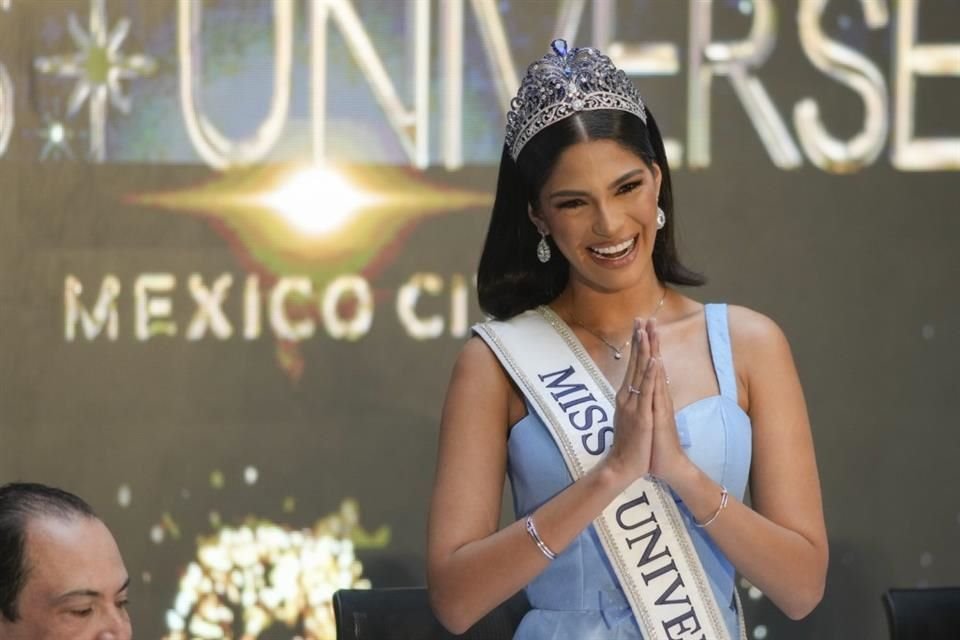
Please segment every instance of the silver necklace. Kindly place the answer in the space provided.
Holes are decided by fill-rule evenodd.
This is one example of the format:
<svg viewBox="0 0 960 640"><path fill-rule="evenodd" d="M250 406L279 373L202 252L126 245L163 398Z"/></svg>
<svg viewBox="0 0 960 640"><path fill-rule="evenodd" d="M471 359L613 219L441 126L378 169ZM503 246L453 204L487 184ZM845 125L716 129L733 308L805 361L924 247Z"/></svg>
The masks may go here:
<svg viewBox="0 0 960 640"><path fill-rule="evenodd" d="M609 341L601 334L585 325L574 316L570 315L574 324L580 327L598 339L613 351L614 358L618 360L622 359L623 351L630 346L632 339L632 331L630 336L622 345L618 346ZM652 318L656 317L663 305L667 292L666 286L663 293L651 315L648 317Z"/></svg>

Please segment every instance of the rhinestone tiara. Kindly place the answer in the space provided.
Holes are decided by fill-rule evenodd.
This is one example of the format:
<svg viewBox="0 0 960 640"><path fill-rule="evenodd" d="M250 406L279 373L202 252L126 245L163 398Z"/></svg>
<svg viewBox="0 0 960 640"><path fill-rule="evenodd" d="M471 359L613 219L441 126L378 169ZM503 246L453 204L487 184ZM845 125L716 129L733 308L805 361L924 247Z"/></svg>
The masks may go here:
<svg viewBox="0 0 960 640"><path fill-rule="evenodd" d="M622 70L616 68L611 59L594 48L586 47L569 49L565 40L557 39L551 43L552 52L529 66L516 96L511 102L507 118L505 142L515 162L526 144L541 130L577 112L604 109L620 110L634 114L647 124L645 107L637 89Z"/></svg>

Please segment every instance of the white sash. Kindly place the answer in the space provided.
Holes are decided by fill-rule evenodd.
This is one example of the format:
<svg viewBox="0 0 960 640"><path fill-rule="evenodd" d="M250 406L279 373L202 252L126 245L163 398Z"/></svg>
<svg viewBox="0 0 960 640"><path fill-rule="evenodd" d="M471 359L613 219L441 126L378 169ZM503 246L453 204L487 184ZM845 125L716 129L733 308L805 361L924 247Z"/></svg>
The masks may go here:
<svg viewBox="0 0 960 640"><path fill-rule="evenodd" d="M702 565L670 492L661 482L638 479L604 509L593 525L647 640L731 640ZM565 323L549 307L540 307L505 322L487 322L474 326L474 331L483 338L522 391L555 440L573 479L577 480L603 459L612 442L614 431L614 392ZM740 620L740 638L745 640L744 624Z"/></svg>

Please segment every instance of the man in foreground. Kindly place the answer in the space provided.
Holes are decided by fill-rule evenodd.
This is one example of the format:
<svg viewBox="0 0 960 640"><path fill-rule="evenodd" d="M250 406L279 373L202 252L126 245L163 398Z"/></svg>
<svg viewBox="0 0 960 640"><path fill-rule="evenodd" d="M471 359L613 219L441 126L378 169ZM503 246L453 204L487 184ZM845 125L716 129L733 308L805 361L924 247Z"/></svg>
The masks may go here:
<svg viewBox="0 0 960 640"><path fill-rule="evenodd" d="M0 640L130 640L132 633L127 609L129 578L117 545L111 533L86 502L69 492L37 484L15 483L0 487Z"/></svg>

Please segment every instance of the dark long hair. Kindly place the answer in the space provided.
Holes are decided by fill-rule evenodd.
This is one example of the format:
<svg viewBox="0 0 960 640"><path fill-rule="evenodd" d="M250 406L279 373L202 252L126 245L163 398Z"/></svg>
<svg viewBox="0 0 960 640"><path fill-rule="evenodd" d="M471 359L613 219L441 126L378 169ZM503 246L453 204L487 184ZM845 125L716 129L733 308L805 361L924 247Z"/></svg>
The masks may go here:
<svg viewBox="0 0 960 640"><path fill-rule="evenodd" d="M620 110L596 110L579 113L553 124L537 134L523 149L515 163L505 146L502 154L493 210L478 269L478 295L481 308L496 319L506 319L556 298L566 286L569 276L569 263L548 237L553 257L545 264L538 262L535 249L540 237L528 216L528 207L539 208L539 194L563 151L575 143L610 138L637 155L650 167L656 162L662 174L658 204L666 214L666 226L657 233L652 256L656 276L660 282L691 286L703 285L706 278L681 264L676 249L674 234L674 212L671 177L661 135L652 113L647 109L647 125L634 115Z"/></svg>

